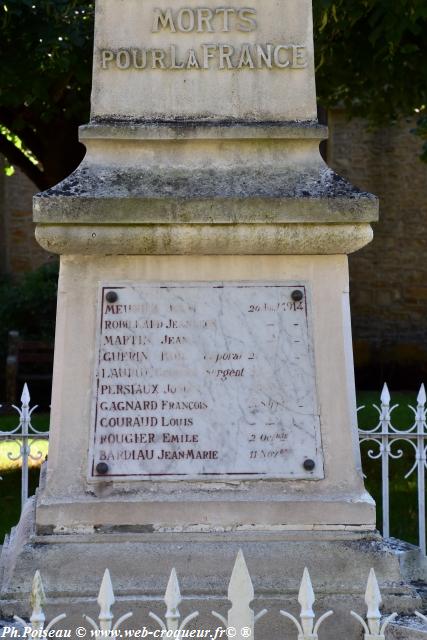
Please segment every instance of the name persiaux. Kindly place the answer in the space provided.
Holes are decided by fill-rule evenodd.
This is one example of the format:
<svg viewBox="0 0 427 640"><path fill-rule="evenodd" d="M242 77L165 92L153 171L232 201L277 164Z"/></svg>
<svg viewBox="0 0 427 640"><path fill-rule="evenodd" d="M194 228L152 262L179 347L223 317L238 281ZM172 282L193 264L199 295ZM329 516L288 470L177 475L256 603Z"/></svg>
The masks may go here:
<svg viewBox="0 0 427 640"><path fill-rule="evenodd" d="M290 43L267 43L263 44L251 43L235 44L219 42L209 42L187 49L174 44L162 48L152 47L133 47L116 49L100 49L100 67L105 70L113 68L120 70L208 70L214 68L221 70L252 69L305 69L307 65L306 45ZM215 9L205 8L189 8L185 7L175 11L168 9L154 9L151 33L167 32L172 34L185 33L228 33L232 31L247 33L258 30L257 10L253 8L244 8L220 7Z"/></svg>

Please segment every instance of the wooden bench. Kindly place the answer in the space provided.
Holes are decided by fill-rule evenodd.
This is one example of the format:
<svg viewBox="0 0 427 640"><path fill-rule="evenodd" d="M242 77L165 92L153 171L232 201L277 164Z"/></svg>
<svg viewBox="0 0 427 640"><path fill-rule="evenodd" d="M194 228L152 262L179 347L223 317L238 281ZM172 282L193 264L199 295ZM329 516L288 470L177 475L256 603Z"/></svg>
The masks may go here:
<svg viewBox="0 0 427 640"><path fill-rule="evenodd" d="M21 338L18 331L10 331L8 338L8 354L6 364L6 401L9 403L18 404L24 383L28 383L30 391L32 383L42 383L51 384L52 376L53 359L54 349L52 344L42 341L32 341Z"/></svg>

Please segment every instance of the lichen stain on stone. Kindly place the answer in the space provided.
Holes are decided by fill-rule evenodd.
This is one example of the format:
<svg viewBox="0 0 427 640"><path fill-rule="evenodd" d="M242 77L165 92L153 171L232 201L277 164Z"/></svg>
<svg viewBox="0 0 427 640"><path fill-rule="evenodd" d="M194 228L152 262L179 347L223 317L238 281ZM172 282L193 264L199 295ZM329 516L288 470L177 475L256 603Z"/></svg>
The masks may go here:
<svg viewBox="0 0 427 640"><path fill-rule="evenodd" d="M109 127L116 127L137 128L142 125L154 127L159 127L164 126L181 130L186 129L194 129L198 127L224 127L226 128L238 126L243 127L252 127L257 126L265 128L281 127L286 128L314 129L324 127L315 120L288 120L284 121L272 120L262 120L256 115L252 118L220 118L208 114L197 118L189 118L185 116L173 116L167 115L148 118L131 116L127 117L122 114L115 115L99 115L91 118L90 124L95 125Z"/></svg>
<svg viewBox="0 0 427 640"><path fill-rule="evenodd" d="M172 197L191 200L197 198L326 198L330 199L345 198L352 200L367 200L376 201L375 197L354 187L327 167L316 170L302 171L282 170L267 172L263 170L244 169L200 170L172 170L161 174L156 171L89 166L83 164L72 174L59 184L36 196L36 200L65 197L86 198L126 198L130 197L159 199Z"/></svg>

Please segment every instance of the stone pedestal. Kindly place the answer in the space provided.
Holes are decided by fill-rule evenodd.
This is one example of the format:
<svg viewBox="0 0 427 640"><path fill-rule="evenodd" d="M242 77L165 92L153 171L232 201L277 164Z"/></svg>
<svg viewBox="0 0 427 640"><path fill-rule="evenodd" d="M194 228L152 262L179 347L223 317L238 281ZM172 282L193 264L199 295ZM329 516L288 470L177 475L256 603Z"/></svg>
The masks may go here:
<svg viewBox="0 0 427 640"><path fill-rule="evenodd" d="M9 601L3 610L4 615L28 613L28 604L22 600L32 586L27 572L29 564L42 567L45 587L49 597L46 613L49 617L66 610L69 618L62 623L66 629L81 625L83 611L96 618L97 612L96 598L105 566L110 568L117 601L113 612L118 616L131 610L135 613L128 628L157 627L148 617L149 610L162 614L164 610L164 595L171 567L176 567L183 597L182 616L197 609L201 614L194 624L195 628L217 628L217 623L211 615L212 609L225 613L231 607L226 598L228 584L238 550L243 549L255 591L254 610L268 609L270 614L256 625L257 636L274 639L293 634L292 627L280 617L279 610L283 608L298 615L300 609L296 600L304 567L308 566L316 594L316 611L320 614L331 608L335 614L320 634L321 638L343 635L353 639L360 638L360 628L349 615L350 609L364 614L364 596L369 569L374 568L381 587L385 612L411 613L422 604L414 589L403 582L404 564L411 551L385 543L378 534L363 534L306 530L294 532L163 533L100 533L93 535L82 534L71 536L58 535L36 536L20 555L14 569L14 578L7 593Z"/></svg>
<svg viewBox="0 0 427 640"><path fill-rule="evenodd" d="M67 256L62 258L60 281L51 429L53 434L50 446L46 485L38 497L36 522L38 533L65 533L107 530L126 526L136 531L241 530L279 530L312 528L369 530L375 527L373 500L365 493L361 474L356 427L346 256ZM94 419L93 394L98 353L95 347L99 316L97 305L99 282L154 282L163 282L288 282L305 283L311 298L309 320L312 325L316 384L320 410L319 448L321 452L317 476L303 469L304 452L291 451L292 458L299 456L300 477L294 481L280 478L245 479L241 477L177 478L112 477L88 474L91 451L89 440ZM198 429L206 428L215 406L212 398L210 411L178 410L172 412L173 416L192 416ZM143 384L162 381L154 397L148 388L142 398L151 402L156 399L170 401L171 394L166 392L164 378L143 377ZM247 455L247 440L234 421L236 432L225 424L223 438L227 438L230 446L237 438L243 455ZM205 392L178 395L178 399L208 402ZM171 429L158 427L136 429L140 433L169 433ZM291 393L301 393L294 381L284 380ZM231 382L214 386L216 394L230 387ZM123 402L130 398L119 393L109 398ZM161 340L165 331L151 330L156 339ZM165 346L166 353L176 354L176 346ZM247 345L247 352L257 351L257 344ZM140 466L150 468L150 462L141 462ZM189 361L188 367L196 367L198 363ZM186 450L189 446L181 445L177 450ZM148 409L140 415L151 416ZM156 301L154 288L151 300ZM126 450L123 443L117 449ZM122 428L121 433L133 430ZM177 330L168 333L179 335Z"/></svg>

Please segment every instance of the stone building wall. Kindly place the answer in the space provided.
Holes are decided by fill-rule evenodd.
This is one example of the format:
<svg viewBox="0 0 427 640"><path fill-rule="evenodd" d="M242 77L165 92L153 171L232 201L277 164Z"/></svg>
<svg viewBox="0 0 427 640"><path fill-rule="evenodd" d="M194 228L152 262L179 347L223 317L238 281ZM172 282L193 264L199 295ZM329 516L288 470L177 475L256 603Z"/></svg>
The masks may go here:
<svg viewBox="0 0 427 640"><path fill-rule="evenodd" d="M415 125L415 120L402 121L398 126L370 132L362 120L347 121L344 111L335 110L329 113L330 140L328 144L328 163L339 173L364 190L371 191L380 197L380 222L374 226L374 242L350 258L352 312L357 364L361 384L378 385L387 380L394 385L411 387L427 380L427 166L419 160L422 142L410 132Z"/></svg>
<svg viewBox="0 0 427 640"><path fill-rule="evenodd" d="M2 273L8 273L14 276L18 276L39 266L48 260L49 256L37 243L34 238L34 232L35 226L32 221L32 197L37 191L35 185L17 168L13 176L9 177L5 175L3 169L4 163L0 158L0 269Z"/></svg>

